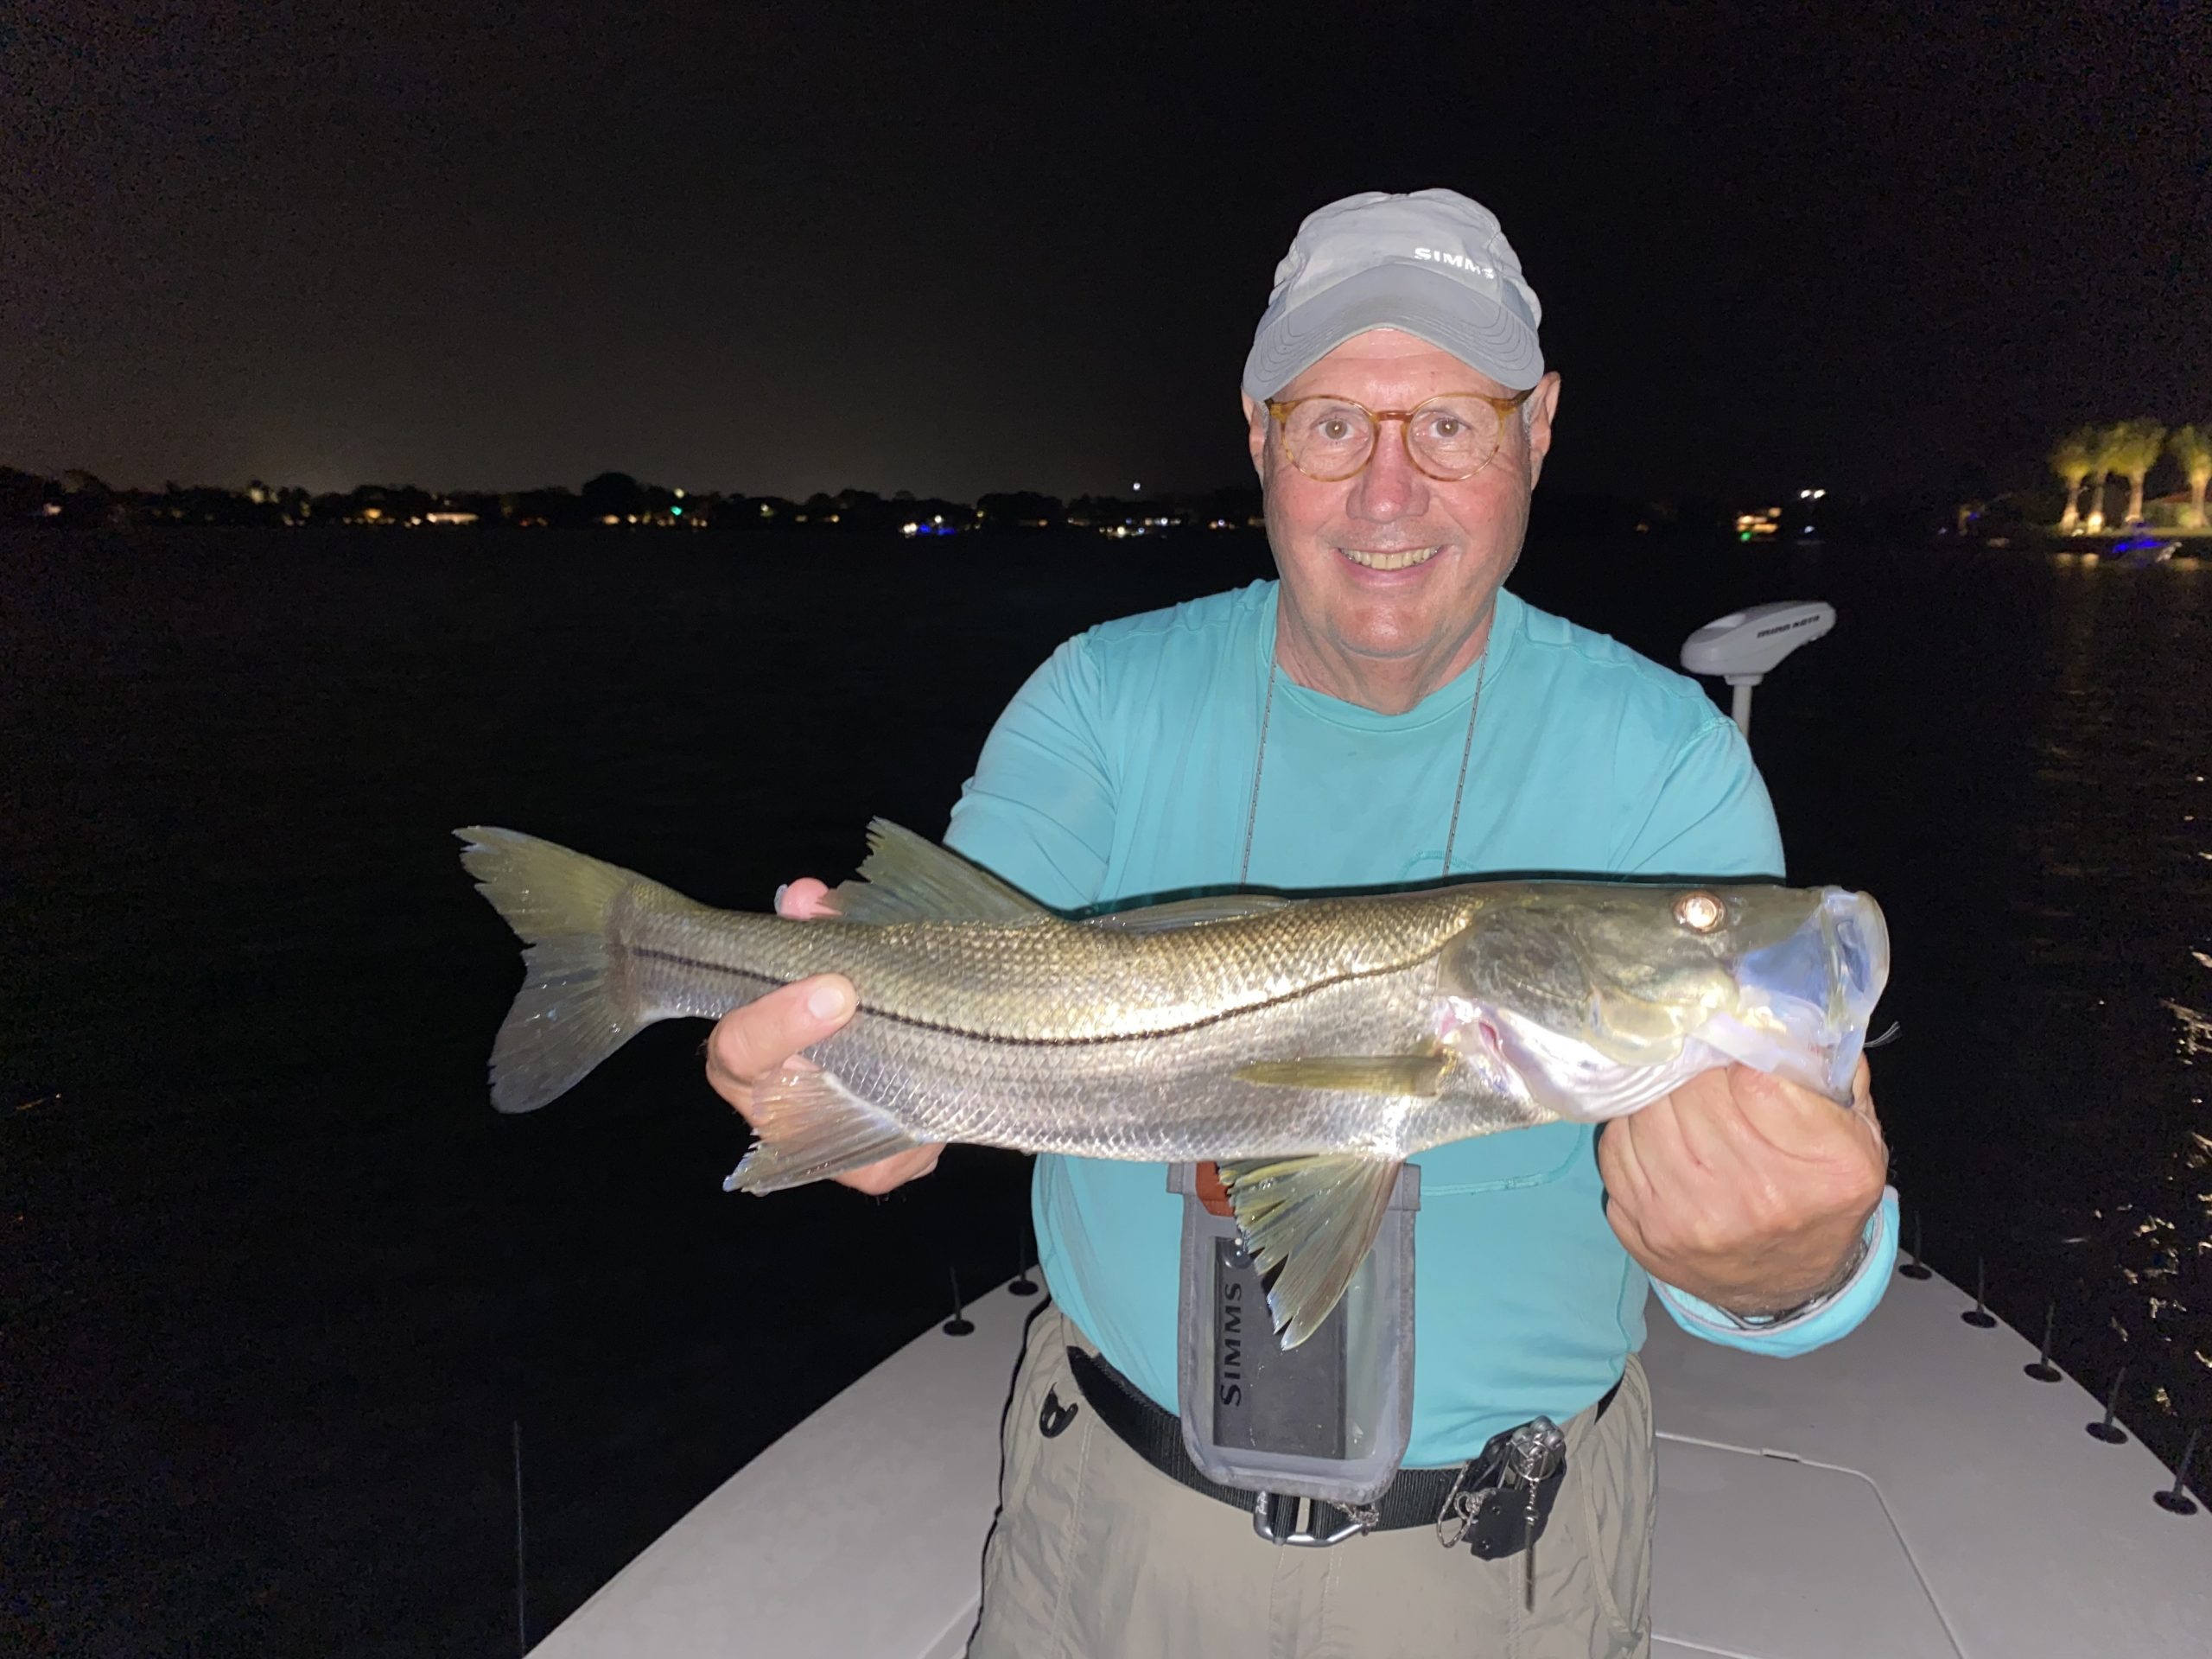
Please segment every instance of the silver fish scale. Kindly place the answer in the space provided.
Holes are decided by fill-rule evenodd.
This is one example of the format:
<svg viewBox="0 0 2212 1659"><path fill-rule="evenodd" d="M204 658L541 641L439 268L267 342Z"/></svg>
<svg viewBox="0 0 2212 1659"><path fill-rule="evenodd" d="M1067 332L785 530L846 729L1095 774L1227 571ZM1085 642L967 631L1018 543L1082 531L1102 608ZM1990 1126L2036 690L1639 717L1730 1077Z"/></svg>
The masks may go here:
<svg viewBox="0 0 2212 1659"><path fill-rule="evenodd" d="M1501 1072L1454 1064L1435 1098L1248 1083L1233 1074L1255 1061L1422 1053L1434 1046L1439 951L1483 908L1484 896L1464 893L1301 904L1246 918L1148 934L1052 918L1014 927L792 920L702 910L662 889L632 895L611 930L641 1012L715 1017L772 985L825 970L847 974L861 993L861 1012L809 1055L923 1141L950 1140L1089 1155L1173 1160L1364 1149L1391 1158L1478 1133L1552 1120Z"/></svg>
<svg viewBox="0 0 2212 1659"><path fill-rule="evenodd" d="M1411 974L1388 988L1371 980L1332 985L1256 1014L1234 1015L1191 1033L1065 1046L995 1044L924 1032L863 1014L813 1056L924 1140L953 1140L1096 1156L1176 1160L1362 1150L1392 1158L1487 1130L1552 1120L1506 1084L1459 1066L1446 1072L1446 1091L1432 1100L1360 1090L1302 1089L1243 1081L1235 1072L1252 1062L1335 1052L1393 1054L1416 1052L1430 1039L1426 997Z"/></svg>
<svg viewBox="0 0 2212 1659"><path fill-rule="evenodd" d="M1484 906L1482 896L1463 893L1308 902L1234 919L1150 934L1052 918L1011 927L960 923L857 924L830 919L806 922L702 908L664 889L632 893L610 921L610 945L640 957L640 1000L662 999L658 1013L699 1014L722 997L729 972L779 983L820 972L842 972L855 982L866 1009L941 1028L1043 1043L1172 1031L1304 992L1325 982L1380 975L1430 959Z"/></svg>

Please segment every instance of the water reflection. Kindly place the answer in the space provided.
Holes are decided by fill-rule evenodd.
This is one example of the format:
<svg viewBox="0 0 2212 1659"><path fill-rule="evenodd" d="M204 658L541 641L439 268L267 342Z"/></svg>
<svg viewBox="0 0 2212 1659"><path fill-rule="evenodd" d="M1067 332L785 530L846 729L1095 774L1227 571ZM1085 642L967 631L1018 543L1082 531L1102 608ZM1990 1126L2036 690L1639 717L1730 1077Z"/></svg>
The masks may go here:
<svg viewBox="0 0 2212 1659"><path fill-rule="evenodd" d="M2212 1414L2211 1326L2199 1310L2212 1298L2212 1131L2201 1068L2212 1047L2212 836L2207 836L2203 759L2212 749L2201 696L2212 652L2203 584L2193 567L2125 570L2095 563L2056 563L2054 572L2050 671L2038 703L2030 787L2021 806L2025 878L2014 906L2031 949L2016 988L2027 1006L2045 1014L2050 1047L2085 1040L2102 1052L2088 1067L2066 1068L2078 1104L2058 1113L2077 1125L2069 1173L2090 1183L2093 1219L2077 1277L2086 1303L2061 1319L2093 1327L2100 1304L2106 1330L2123 1351L2098 1357L2109 1365L2128 1357L2165 1426L2138 1425L2170 1457L2186 1426ZM2098 1352L2094 1328L2080 1332L2084 1352Z"/></svg>

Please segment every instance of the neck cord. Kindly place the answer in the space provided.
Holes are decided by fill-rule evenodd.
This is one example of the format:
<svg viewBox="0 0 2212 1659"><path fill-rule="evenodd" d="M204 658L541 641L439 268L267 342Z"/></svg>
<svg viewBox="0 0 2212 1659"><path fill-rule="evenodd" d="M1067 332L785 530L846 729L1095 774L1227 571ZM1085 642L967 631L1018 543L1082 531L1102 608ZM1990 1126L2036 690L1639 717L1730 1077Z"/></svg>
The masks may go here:
<svg viewBox="0 0 2212 1659"><path fill-rule="evenodd" d="M1461 811L1474 732L1478 715L1487 667L1487 643L1478 664L1478 671L1456 782L1441 874L1449 875ZM1265 697L1237 885L1247 885L1266 748L1280 664L1271 659L1267 693Z"/></svg>

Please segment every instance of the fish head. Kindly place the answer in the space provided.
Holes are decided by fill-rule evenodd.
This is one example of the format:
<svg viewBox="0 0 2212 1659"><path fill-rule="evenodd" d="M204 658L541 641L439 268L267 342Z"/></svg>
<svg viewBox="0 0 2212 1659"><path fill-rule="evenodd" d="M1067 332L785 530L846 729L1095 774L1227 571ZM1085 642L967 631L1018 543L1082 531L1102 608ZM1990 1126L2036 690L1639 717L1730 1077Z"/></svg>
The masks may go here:
<svg viewBox="0 0 2212 1659"><path fill-rule="evenodd" d="M1833 887L1535 884L1478 912L1441 958L1441 1021L1446 1045L1481 1065L1503 1067L1535 1103L1566 1117L1592 1120L1636 1109L1698 1072L1738 1060L1847 1103L1873 1008L1887 980L1890 945L1882 912L1870 895Z"/></svg>

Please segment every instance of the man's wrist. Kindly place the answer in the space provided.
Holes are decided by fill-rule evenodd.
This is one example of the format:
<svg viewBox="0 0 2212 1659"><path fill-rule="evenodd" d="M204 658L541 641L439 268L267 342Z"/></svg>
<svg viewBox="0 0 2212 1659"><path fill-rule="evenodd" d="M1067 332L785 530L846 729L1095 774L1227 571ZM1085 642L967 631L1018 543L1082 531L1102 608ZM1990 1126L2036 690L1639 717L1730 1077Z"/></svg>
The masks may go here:
<svg viewBox="0 0 2212 1659"><path fill-rule="evenodd" d="M1780 1308L1758 1305L1744 1310L1715 1304L1716 1311L1740 1329L1763 1330L1805 1317L1827 1303L1851 1284L1866 1261L1871 1248L1866 1229L1862 1225L1836 1271L1814 1293Z"/></svg>
<svg viewBox="0 0 2212 1659"><path fill-rule="evenodd" d="M1897 1259L1897 1202L1894 1191L1886 1188L1880 1205L1863 1231L1869 1251L1853 1274L1832 1296L1770 1324L1748 1326L1715 1305L1659 1280L1653 1281L1658 1300L1678 1325L1702 1340L1773 1357L1787 1357L1815 1350L1842 1337L1862 1323L1883 1298Z"/></svg>

